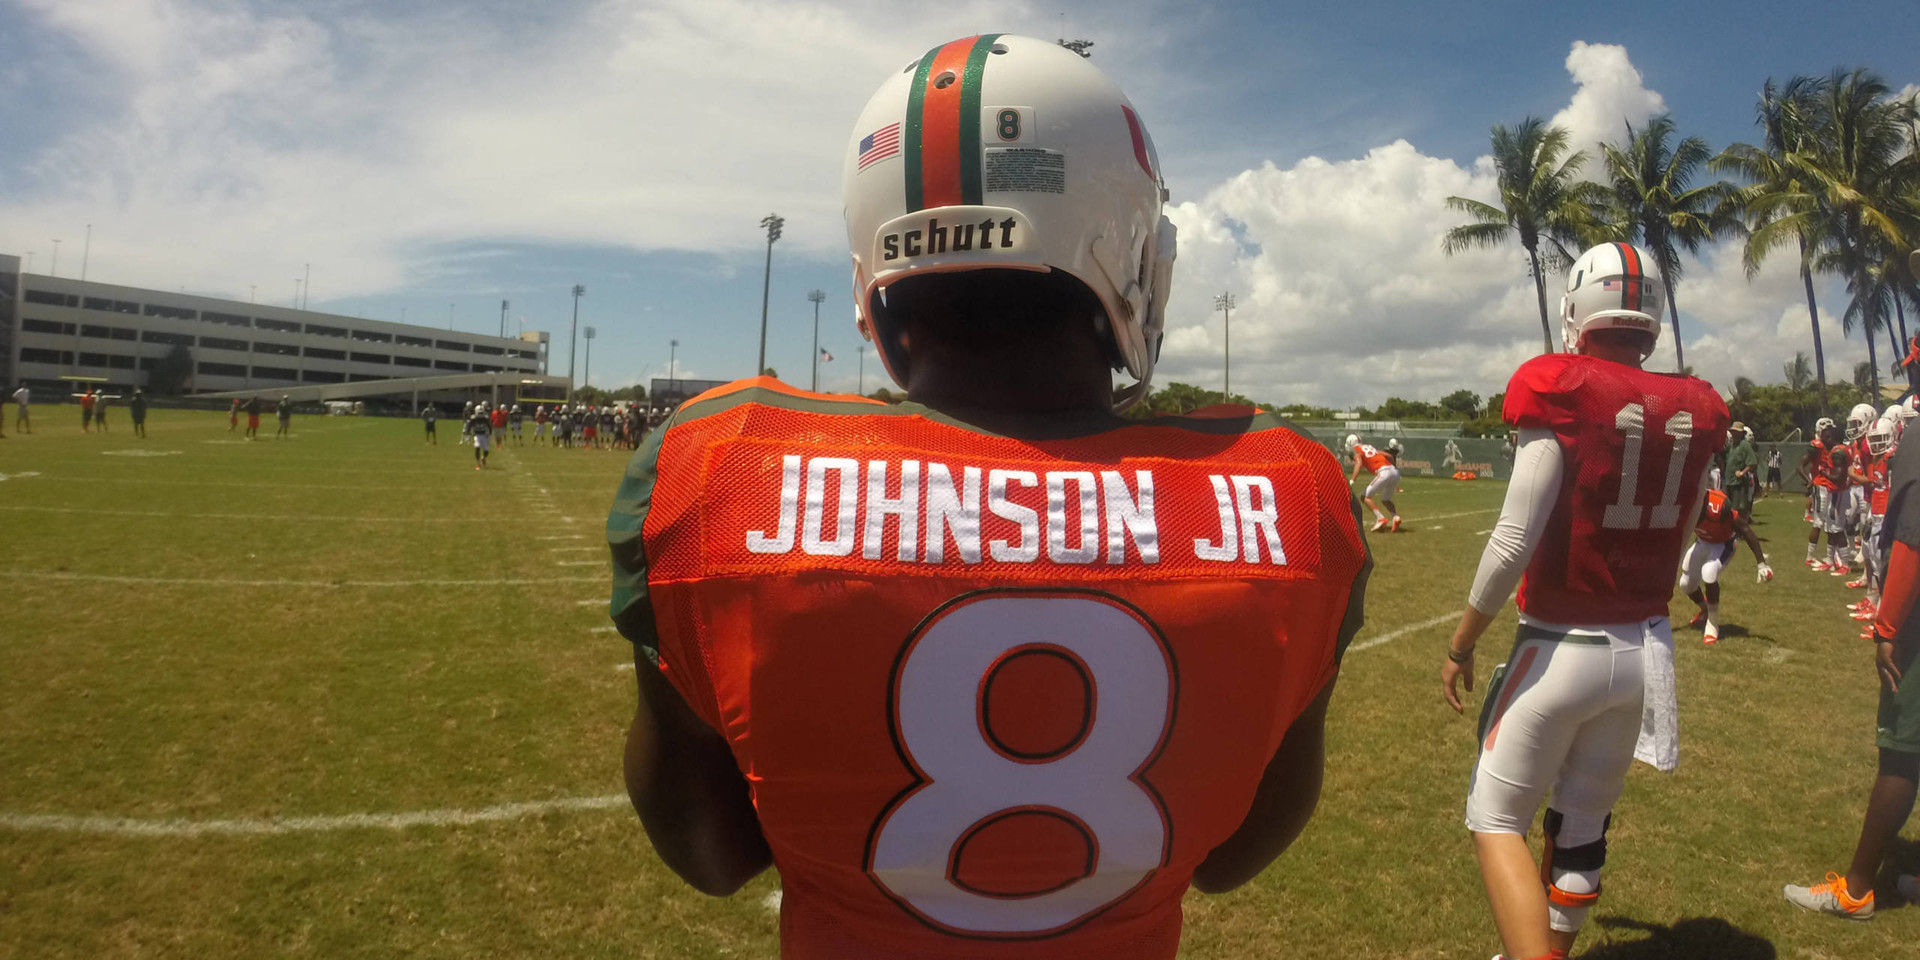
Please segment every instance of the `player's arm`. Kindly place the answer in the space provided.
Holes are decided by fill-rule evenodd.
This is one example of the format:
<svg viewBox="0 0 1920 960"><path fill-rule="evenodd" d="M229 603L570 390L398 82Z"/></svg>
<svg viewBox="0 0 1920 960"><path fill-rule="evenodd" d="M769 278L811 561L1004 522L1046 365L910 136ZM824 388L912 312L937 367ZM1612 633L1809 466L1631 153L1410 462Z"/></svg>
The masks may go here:
<svg viewBox="0 0 1920 960"><path fill-rule="evenodd" d="M1512 474L1500 516L1486 544L1465 609L1449 646L1449 655L1442 671L1444 698L1458 712L1464 712L1455 683L1463 680L1468 692L1473 688L1473 652L1479 640L1515 590L1541 538L1558 497L1565 470L1564 455L1552 431L1542 428L1523 428Z"/></svg>
<svg viewBox="0 0 1920 960"><path fill-rule="evenodd" d="M1325 754L1325 716L1336 681L1331 681L1292 724L1266 768L1244 821L1229 838L1211 851L1193 873L1192 885L1203 893L1216 894L1233 890L1254 878L1291 845L1311 818L1321 793Z"/></svg>
<svg viewBox="0 0 1920 960"><path fill-rule="evenodd" d="M1812 485L1812 477L1814 466L1815 454L1812 448L1810 447L1796 468L1803 482L1808 485Z"/></svg>
<svg viewBox="0 0 1920 960"><path fill-rule="evenodd" d="M753 808L750 792L725 738L699 718L641 648L635 644L635 671L638 678L639 704L627 737L623 765L628 795L662 861L677 875L705 894L727 896L772 864L771 854Z"/></svg>
<svg viewBox="0 0 1920 960"><path fill-rule="evenodd" d="M1349 488L1357 480L1361 471L1363 462L1357 450L1350 451L1353 457L1353 463L1348 480Z"/></svg>
<svg viewBox="0 0 1920 960"><path fill-rule="evenodd" d="M1748 523L1736 513L1731 524L1736 532L1750 548L1758 564L1765 567L1767 563L1761 541Z"/></svg>

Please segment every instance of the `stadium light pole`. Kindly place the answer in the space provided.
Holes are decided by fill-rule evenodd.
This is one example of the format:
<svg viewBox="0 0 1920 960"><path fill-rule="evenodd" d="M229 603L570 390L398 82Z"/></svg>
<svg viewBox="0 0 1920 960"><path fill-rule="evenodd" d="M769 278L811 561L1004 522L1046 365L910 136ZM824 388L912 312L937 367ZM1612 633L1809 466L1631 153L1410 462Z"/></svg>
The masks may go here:
<svg viewBox="0 0 1920 960"><path fill-rule="evenodd" d="M57 270L59 247L62 240L57 238L50 241L53 245L50 272L51 276L58 277Z"/></svg>
<svg viewBox="0 0 1920 960"><path fill-rule="evenodd" d="M597 329L590 325L583 329L582 336L586 343L582 382L583 387L590 387L591 354L591 342L597 335Z"/></svg>
<svg viewBox="0 0 1920 960"><path fill-rule="evenodd" d="M808 292L807 298L814 306L813 347L812 377L810 384L810 391L817 392L817 378L820 350L818 343L819 312L821 304L826 296L823 290L815 289Z"/></svg>
<svg viewBox="0 0 1920 960"><path fill-rule="evenodd" d="M677 340L670 340L670 350L669 381L669 388L672 389L671 383L675 378L675 364L678 342Z"/></svg>
<svg viewBox="0 0 1920 960"><path fill-rule="evenodd" d="M765 361L765 353L770 284L771 255L774 243L781 238L784 219L775 213L763 218L760 224L766 229L767 235L766 264L763 279L763 301L760 333L758 361L753 375L757 377L763 374L766 368Z"/></svg>
<svg viewBox="0 0 1920 960"><path fill-rule="evenodd" d="M578 324L578 302L580 297L584 295L585 289L583 285L576 284L572 287L571 294L573 298L573 317L570 332L568 377L569 383L567 400L570 405L573 399L574 379L574 363Z"/></svg>
<svg viewBox="0 0 1920 960"><path fill-rule="evenodd" d="M1224 346L1223 369L1223 401L1230 401L1231 396L1230 381L1230 327L1231 311L1235 305L1235 300L1231 292L1224 292L1214 298L1215 307L1223 312L1223 336Z"/></svg>
<svg viewBox="0 0 1920 960"><path fill-rule="evenodd" d="M504 328L506 316L510 305L510 301L504 298L501 302L501 315L499 333L500 338L504 338Z"/></svg>

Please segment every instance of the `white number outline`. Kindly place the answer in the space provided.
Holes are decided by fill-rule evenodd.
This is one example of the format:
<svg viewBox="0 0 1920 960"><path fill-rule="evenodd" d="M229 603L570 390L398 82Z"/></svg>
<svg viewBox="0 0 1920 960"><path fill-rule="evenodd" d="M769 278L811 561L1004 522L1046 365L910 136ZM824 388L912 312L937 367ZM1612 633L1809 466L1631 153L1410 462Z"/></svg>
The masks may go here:
<svg viewBox="0 0 1920 960"><path fill-rule="evenodd" d="M1161 630L1144 612L1122 598L1095 589L1065 588L983 588L952 598L927 615L903 643L889 678L887 713L890 737L896 753L915 780L891 799L869 827L862 869L883 895L927 927L955 937L995 941L1046 940L1075 930L1144 888L1171 860L1174 826L1164 798L1145 775L1165 753L1178 712L1179 674L1174 655ZM1136 622L1161 655L1165 667L1166 703L1157 738L1143 760L1124 777L1149 801L1160 822L1159 853L1155 864L1142 870L1136 881L1085 911L1044 929L989 929L960 927L935 918L888 885L876 863L888 824L906 804L936 782L915 759L903 735L899 704L903 677L916 647L944 618L974 603L1004 599L1079 600L1104 604ZM958 849L988 824L1018 813L1044 813L1064 817L1088 838L1094 872L1098 872L1101 848L1097 834L1073 812L1052 806L1012 804L995 810L957 833L948 846L944 878L955 890L986 900L1021 902L1056 895L1091 877L1090 873L1043 891L1014 895L979 892L955 878ZM1088 725L1070 747L1034 765L1045 765L1071 756L1092 737L1098 700L1090 703ZM978 705L979 687L1010 651L1036 644L1020 643L1002 649L977 679L971 697ZM984 735L981 740L994 755L1018 765L1026 763L1003 753ZM1096 679L1090 672L1085 678L1095 698L1099 697ZM976 705L975 734L981 720Z"/></svg>
<svg viewBox="0 0 1920 960"><path fill-rule="evenodd" d="M1693 419L1690 411L1677 411L1665 421L1662 432L1673 441L1670 453L1660 501L1649 508L1636 504L1645 431L1645 404L1629 402L1615 414L1614 429L1624 435L1621 459L1620 481L1616 501L1604 507L1602 522L1603 529L1672 529L1678 525L1682 508L1679 502L1680 490L1693 434Z"/></svg>

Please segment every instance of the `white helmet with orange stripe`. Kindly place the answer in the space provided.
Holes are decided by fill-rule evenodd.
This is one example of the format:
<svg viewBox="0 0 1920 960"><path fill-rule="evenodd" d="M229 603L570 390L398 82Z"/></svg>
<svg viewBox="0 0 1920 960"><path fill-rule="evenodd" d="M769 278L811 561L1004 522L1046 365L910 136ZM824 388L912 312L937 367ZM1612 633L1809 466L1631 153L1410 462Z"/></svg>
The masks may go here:
<svg viewBox="0 0 1920 960"><path fill-rule="evenodd" d="M1062 272L1085 284L1103 307L1100 334L1110 340L1116 368L1124 368L1135 382L1114 395L1119 410L1146 396L1158 354L1176 244L1174 227L1161 213L1166 194L1151 139L1124 93L1096 66L1052 41L989 33L939 45L885 80L859 116L844 162L844 197L859 325L896 383L907 383L907 350L890 328L883 292L888 285L911 275L989 269Z"/></svg>
<svg viewBox="0 0 1920 960"><path fill-rule="evenodd" d="M1563 340L1569 352L1581 352L1584 337L1596 329L1622 329L1648 333L1646 355L1650 355L1659 336L1664 306L1664 290L1653 263L1647 252L1629 243L1614 242L1597 245L1580 255L1569 272L1561 309Z"/></svg>

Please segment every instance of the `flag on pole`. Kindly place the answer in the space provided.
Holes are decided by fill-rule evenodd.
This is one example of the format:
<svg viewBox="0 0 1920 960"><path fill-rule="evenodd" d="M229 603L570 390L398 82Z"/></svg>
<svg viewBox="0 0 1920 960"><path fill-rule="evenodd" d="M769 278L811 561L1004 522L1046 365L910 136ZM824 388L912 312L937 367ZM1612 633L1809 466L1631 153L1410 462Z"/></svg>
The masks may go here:
<svg viewBox="0 0 1920 960"><path fill-rule="evenodd" d="M821 362L832 362L834 359L833 355L824 348L820 348L820 358Z"/></svg>

